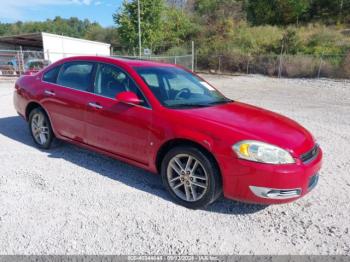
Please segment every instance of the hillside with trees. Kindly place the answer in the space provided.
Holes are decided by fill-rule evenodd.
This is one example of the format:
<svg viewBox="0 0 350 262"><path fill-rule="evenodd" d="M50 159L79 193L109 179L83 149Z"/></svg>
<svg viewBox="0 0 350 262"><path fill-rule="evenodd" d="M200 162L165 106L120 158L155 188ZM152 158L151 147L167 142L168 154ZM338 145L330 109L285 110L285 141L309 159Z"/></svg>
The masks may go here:
<svg viewBox="0 0 350 262"><path fill-rule="evenodd" d="M40 32L46 32L61 35L99 41L111 43L113 45L118 45L118 37L117 31L114 27L104 28L99 24L95 22L92 22L87 19L81 20L75 17L65 19L58 16L53 19L48 19L45 21L39 22L35 21L31 22L25 22L19 21L15 23L0 23L0 36L11 35Z"/></svg>
<svg viewBox="0 0 350 262"><path fill-rule="evenodd" d="M349 73L350 61L350 0L141 0L141 14L142 42L144 48L150 48L154 54L167 54L172 55L188 53L190 42L194 40L196 47L196 63L199 69L232 72L249 72L275 75L282 70L286 76L311 76L320 75L324 76L347 77ZM65 19L58 17L41 22L19 22L11 24L0 24L0 35L25 33L41 31L49 32L111 43L117 53L132 55L137 53L138 43L137 0L123 1L122 5L113 15L115 27L103 28L97 23L75 18ZM280 68L283 56L283 68Z"/></svg>
<svg viewBox="0 0 350 262"><path fill-rule="evenodd" d="M196 44L196 60L198 69L232 72L248 72L272 75L282 74L289 77L312 77L316 76L337 77L348 77L350 62L350 33L347 28L350 23L350 0L177 0L168 0L167 4L161 0L142 0L142 42L144 47L152 48L153 53L184 54L189 42L193 40ZM114 18L121 42L119 50L130 54L135 53L131 48L137 48L137 0L127 2L114 14Z"/></svg>

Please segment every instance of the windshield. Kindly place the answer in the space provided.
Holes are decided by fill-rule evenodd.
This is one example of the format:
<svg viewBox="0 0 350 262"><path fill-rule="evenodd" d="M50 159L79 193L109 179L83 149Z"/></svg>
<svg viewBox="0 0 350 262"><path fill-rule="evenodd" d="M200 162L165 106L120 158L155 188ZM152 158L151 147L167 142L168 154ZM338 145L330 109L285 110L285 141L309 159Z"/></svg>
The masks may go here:
<svg viewBox="0 0 350 262"><path fill-rule="evenodd" d="M162 104L167 107L172 108L197 107L201 107L230 102L232 101L225 97L211 86L196 76L182 69L173 67L136 67L134 68L151 90L160 102Z"/></svg>

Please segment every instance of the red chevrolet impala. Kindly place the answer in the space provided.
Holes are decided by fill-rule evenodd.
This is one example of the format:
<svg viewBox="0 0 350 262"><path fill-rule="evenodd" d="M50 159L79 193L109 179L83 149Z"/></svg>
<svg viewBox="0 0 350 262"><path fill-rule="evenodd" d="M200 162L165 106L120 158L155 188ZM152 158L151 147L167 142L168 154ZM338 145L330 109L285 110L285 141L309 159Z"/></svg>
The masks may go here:
<svg viewBox="0 0 350 262"><path fill-rule="evenodd" d="M318 172L321 168L322 152L310 133L296 122L278 114L256 107L228 99L200 77L174 65L145 61L127 60L104 57L75 57L61 60L33 75L20 77L15 85L14 104L17 112L29 122L29 129L36 145L47 150L55 137L102 153L156 173L160 173L165 187L177 202L189 208L202 208L213 202L223 193L226 198L255 203L269 204L290 202L303 196L313 189L318 181Z"/></svg>

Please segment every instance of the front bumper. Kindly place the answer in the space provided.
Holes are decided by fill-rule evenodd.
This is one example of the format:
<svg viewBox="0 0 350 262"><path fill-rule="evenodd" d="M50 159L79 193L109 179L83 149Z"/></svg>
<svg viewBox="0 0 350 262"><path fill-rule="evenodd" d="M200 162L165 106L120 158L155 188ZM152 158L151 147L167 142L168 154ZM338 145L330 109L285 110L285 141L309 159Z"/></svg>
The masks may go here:
<svg viewBox="0 0 350 262"><path fill-rule="evenodd" d="M250 190L252 191L254 195L261 198L272 199L277 199L281 200L297 198L301 196L302 194L302 189L300 188L288 189L281 189L262 187L253 186L249 186ZM308 191L309 192L314 188L315 188L318 182L319 176L318 174L317 174L309 178Z"/></svg>
<svg viewBox="0 0 350 262"><path fill-rule="evenodd" d="M302 190L300 188L294 189L276 189L264 187L249 186L250 189L257 197L269 199L288 199L295 198L301 196L301 194Z"/></svg>
<svg viewBox="0 0 350 262"><path fill-rule="evenodd" d="M318 173L322 164L322 150L320 149L317 156L312 161L305 163L298 159L295 164L285 165L272 165L253 162L237 159L234 160L224 157L219 158L220 165L223 178L223 189L225 197L245 202L265 204L275 204L291 202L305 195L313 189L317 185L319 177Z"/></svg>

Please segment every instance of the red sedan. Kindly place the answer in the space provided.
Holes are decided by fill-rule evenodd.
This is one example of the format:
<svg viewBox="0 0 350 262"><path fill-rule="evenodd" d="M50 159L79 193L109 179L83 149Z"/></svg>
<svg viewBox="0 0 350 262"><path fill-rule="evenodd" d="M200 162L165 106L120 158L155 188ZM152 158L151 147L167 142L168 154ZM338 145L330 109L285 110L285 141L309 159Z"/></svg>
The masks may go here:
<svg viewBox="0 0 350 262"><path fill-rule="evenodd" d="M33 75L20 77L15 85L14 104L17 112L29 122L29 129L36 145L47 150L55 137L102 153L156 173L160 173L166 188L177 202L189 208L202 208L215 201L222 193L228 198L253 203L270 204L290 202L303 196L313 189L318 181L318 172L321 168L322 152L310 133L296 122L278 114L256 107L228 99L200 77L186 70L174 65L145 61L127 60L104 57L75 57L61 60Z"/></svg>

